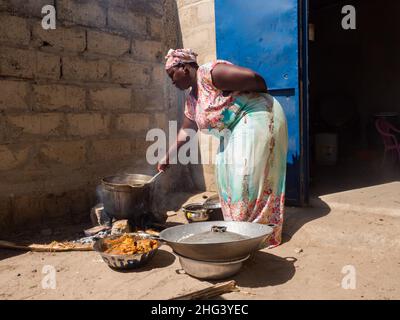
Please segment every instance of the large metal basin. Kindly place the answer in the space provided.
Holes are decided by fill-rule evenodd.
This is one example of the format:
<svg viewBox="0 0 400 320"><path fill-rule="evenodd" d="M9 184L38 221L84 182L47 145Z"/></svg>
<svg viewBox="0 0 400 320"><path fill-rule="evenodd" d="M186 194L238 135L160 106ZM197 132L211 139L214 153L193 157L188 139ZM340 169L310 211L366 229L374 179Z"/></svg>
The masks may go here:
<svg viewBox="0 0 400 320"><path fill-rule="evenodd" d="M108 215L118 220L127 219L136 225L141 225L143 216L150 213L152 184L146 184L152 177L147 175L137 174L125 174L123 175L110 176L102 179L102 201L104 205L104 209Z"/></svg>
<svg viewBox="0 0 400 320"><path fill-rule="evenodd" d="M159 238L170 246L177 254L191 259L212 262L220 262L235 261L246 258L249 254L260 249L262 243L266 241L272 235L274 225L265 225L254 223L244 222L211 221L209 222L200 222L192 224L182 225L169 228L160 233ZM211 240L200 241L196 243L186 243L185 241L191 237L208 232L213 226L220 227L226 227L226 231L242 236L241 239L229 241L221 241L222 237L217 237L215 241Z"/></svg>
<svg viewBox="0 0 400 320"><path fill-rule="evenodd" d="M220 280L225 279L234 275L239 272L243 265L243 263L251 256L247 256L246 258L236 261L222 262L208 262L195 260L184 257L179 255L175 253L178 257L181 265L184 271L188 274L196 278L206 280Z"/></svg>

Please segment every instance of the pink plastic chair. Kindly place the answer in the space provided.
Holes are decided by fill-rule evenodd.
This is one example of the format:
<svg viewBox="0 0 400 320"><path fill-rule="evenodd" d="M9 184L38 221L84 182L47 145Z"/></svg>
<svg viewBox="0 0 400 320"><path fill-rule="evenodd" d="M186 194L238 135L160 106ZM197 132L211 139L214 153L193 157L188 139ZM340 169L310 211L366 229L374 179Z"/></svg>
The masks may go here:
<svg viewBox="0 0 400 320"><path fill-rule="evenodd" d="M393 133L400 133L400 130L395 127L390 123L387 121L383 119L378 119L375 121L375 125L377 130L380 134L384 144L385 149L382 164L385 162L387 152L391 152L394 157L400 162L400 144L398 143L396 135Z"/></svg>

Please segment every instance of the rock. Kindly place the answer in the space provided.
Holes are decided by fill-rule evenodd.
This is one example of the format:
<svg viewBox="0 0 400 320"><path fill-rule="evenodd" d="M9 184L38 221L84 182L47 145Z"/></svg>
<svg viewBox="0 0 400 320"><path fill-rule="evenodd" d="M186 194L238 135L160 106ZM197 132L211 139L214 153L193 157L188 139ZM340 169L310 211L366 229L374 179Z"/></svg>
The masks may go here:
<svg viewBox="0 0 400 320"><path fill-rule="evenodd" d="M303 249L301 248L297 248L293 251L296 251L294 252L298 254L303 252Z"/></svg>
<svg viewBox="0 0 400 320"><path fill-rule="evenodd" d="M52 235L53 232L52 231L49 227L48 229L45 229L41 230L41 235L45 236L49 236Z"/></svg>
<svg viewBox="0 0 400 320"><path fill-rule="evenodd" d="M110 229L110 227L104 226L97 226L92 228L84 230L84 234L88 237L94 236L95 235L102 231L104 231Z"/></svg>
<svg viewBox="0 0 400 320"><path fill-rule="evenodd" d="M91 220L93 226L111 226L111 220L112 220L107 214L104 209L104 205L100 203L101 204L98 204L94 207L91 210L90 216Z"/></svg>
<svg viewBox="0 0 400 320"><path fill-rule="evenodd" d="M113 223L111 231L111 235L119 234L128 233L132 232L128 220L118 220Z"/></svg>
<svg viewBox="0 0 400 320"><path fill-rule="evenodd" d="M168 211L167 214L168 217L176 216L177 214L177 212L173 211Z"/></svg>

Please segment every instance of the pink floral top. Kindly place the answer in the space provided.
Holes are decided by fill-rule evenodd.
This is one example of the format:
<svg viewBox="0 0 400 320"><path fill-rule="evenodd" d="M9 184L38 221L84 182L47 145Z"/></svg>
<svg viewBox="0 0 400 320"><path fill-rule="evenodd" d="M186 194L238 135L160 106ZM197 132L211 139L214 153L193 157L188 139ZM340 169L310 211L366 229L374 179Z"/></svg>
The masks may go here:
<svg viewBox="0 0 400 320"><path fill-rule="evenodd" d="M233 92L226 96L223 95L223 91L215 87L212 81L211 73L214 67L219 63L223 63L233 65L230 62L222 60L218 60L200 66L197 72L198 94L198 99L196 100L192 95L188 94L185 104L184 114L191 120L196 122L199 129L217 129L220 131L229 126L229 124L233 122L240 107L234 103L235 101L235 95L240 92Z"/></svg>

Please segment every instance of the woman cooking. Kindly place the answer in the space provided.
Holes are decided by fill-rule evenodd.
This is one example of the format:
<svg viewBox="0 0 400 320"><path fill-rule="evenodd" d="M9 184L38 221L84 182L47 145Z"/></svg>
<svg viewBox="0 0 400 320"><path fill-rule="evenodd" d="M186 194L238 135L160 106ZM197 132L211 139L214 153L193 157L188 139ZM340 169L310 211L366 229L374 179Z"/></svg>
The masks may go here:
<svg viewBox="0 0 400 320"><path fill-rule="evenodd" d="M269 95L265 81L260 75L249 69L237 66L227 61L219 60L198 66L195 52L189 49L171 49L166 57L166 70L174 85L181 90L191 89L186 99L183 123L175 143L158 166L158 170L163 171L168 167L170 156L184 144L188 135L187 128L220 135L220 146L216 158L216 181L224 219L230 221L245 221L266 224L272 223L277 225L267 246L272 247L280 244L283 223L287 146L287 123L282 107L276 99Z"/></svg>

